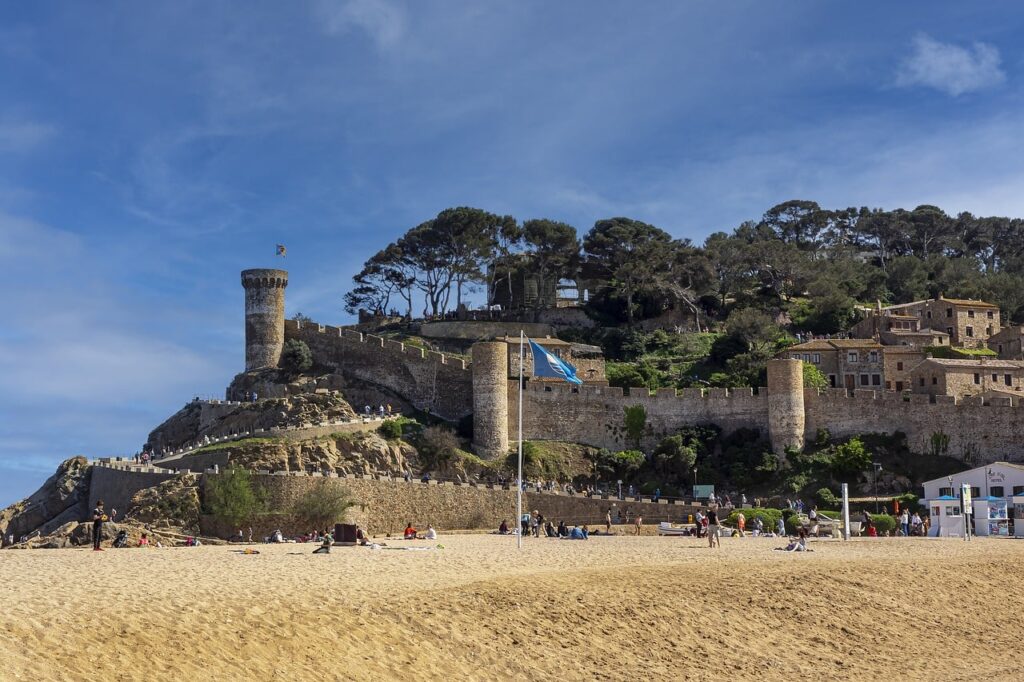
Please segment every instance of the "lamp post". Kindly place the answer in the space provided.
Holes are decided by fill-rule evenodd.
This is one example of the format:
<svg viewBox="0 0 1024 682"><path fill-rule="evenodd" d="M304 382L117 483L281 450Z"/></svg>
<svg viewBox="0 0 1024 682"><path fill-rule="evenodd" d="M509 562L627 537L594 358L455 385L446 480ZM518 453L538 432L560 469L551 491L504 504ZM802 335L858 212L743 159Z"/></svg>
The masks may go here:
<svg viewBox="0 0 1024 682"><path fill-rule="evenodd" d="M695 465L692 470L694 479L693 490L693 495L694 501L696 504L696 500L697 496L696 494L697 476L697 468Z"/></svg>
<svg viewBox="0 0 1024 682"><path fill-rule="evenodd" d="M873 472L873 485L875 502L876 510L876 514L880 514L879 508L879 504L877 488L877 477L882 468L881 464L876 462L872 462Z"/></svg>
<svg viewBox="0 0 1024 682"><path fill-rule="evenodd" d="M986 498L990 496L990 478L994 475L994 471L990 468L987 468L986 473Z"/></svg>

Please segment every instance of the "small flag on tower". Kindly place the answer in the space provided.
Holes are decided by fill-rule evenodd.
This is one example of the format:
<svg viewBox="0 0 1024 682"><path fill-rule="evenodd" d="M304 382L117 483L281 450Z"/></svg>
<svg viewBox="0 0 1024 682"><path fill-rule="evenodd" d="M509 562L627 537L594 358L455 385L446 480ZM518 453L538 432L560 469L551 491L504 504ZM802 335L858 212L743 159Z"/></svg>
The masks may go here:
<svg viewBox="0 0 1024 682"><path fill-rule="evenodd" d="M584 382L577 377L575 368L538 344L531 340L529 342L533 357L534 368L533 375L539 377L554 377L561 378L571 383L579 385Z"/></svg>
<svg viewBox="0 0 1024 682"><path fill-rule="evenodd" d="M276 244L276 256L286 257L287 253L287 250L284 244Z"/></svg>

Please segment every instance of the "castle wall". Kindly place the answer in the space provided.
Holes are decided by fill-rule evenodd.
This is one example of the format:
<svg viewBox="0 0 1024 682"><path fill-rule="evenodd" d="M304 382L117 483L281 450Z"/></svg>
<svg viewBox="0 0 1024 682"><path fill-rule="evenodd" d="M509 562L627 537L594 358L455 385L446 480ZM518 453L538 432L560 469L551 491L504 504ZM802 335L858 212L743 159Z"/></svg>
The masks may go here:
<svg viewBox="0 0 1024 682"><path fill-rule="evenodd" d="M958 399L937 395L931 403L932 396L916 394L903 395L884 391L855 391L852 397L840 389L818 393L812 390L805 391L806 419L806 437L813 438L819 428L826 428L833 436L846 437L862 433L902 431L906 434L910 450L919 453L930 453L932 434L941 431L950 437L947 455L961 459L970 464L980 464L999 460L1015 462L1024 461L1024 407L1020 400L1012 398L990 398L987 406L980 397Z"/></svg>
<svg viewBox="0 0 1024 682"><path fill-rule="evenodd" d="M88 508L90 515L98 500L103 500L108 513L115 508L118 512L117 519L121 519L128 510L132 496L139 491L159 484L174 477L175 473L164 471L132 471L101 466L92 466Z"/></svg>
<svg viewBox="0 0 1024 682"><path fill-rule="evenodd" d="M741 428L751 428L766 433L768 422L768 406L764 388L755 393L752 389L660 389L653 395L645 388L631 388L626 391L616 387L584 385L575 390L567 384L543 384L528 382L524 391L524 439L569 441L616 450L634 446L626 437L624 425L625 407L642 404L647 411L647 430L640 444L649 449L682 427L714 423L728 433ZM509 382L509 437L516 439L518 432L515 417L518 406L518 393L515 382Z"/></svg>
<svg viewBox="0 0 1024 682"><path fill-rule="evenodd" d="M287 320L284 324L285 339L300 339L307 343L317 364L333 368L344 374L394 391L416 407L446 419L457 420L471 413L473 409L472 386L472 373L465 360L426 350L376 336L337 327Z"/></svg>
<svg viewBox="0 0 1024 682"><path fill-rule="evenodd" d="M515 491L498 487L411 482L399 480L356 477L329 478L301 475L256 475L257 482L266 489L271 509L285 509L300 496L314 486L324 484L346 488L358 503L349 513L347 521L361 525L372 534L400 534L408 521L422 531L431 523L442 534L447 530L478 529L497 529L503 519L515 527ZM624 501L559 494L528 492L523 495L524 510L536 510L555 523L562 519L568 524L603 526L606 512L629 509L632 518L639 512L647 523L666 521L685 521L697 508L687 505L645 501ZM285 534L302 533L311 530L291 524L284 514L275 514L254 527L254 536L263 538L279 526ZM204 533L226 537L237 532L207 517L202 520Z"/></svg>

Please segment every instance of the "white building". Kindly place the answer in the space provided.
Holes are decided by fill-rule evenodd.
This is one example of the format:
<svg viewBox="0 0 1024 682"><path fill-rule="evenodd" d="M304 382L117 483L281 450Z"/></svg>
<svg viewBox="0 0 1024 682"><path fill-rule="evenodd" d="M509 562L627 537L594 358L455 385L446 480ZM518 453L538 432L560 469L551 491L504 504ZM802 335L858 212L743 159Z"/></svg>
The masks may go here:
<svg viewBox="0 0 1024 682"><path fill-rule="evenodd" d="M1013 495L1024 495L1024 465L1001 462L996 462L929 481L924 483L924 500L933 500L945 496L959 497L959 491L964 483L971 487L972 498L976 499L986 497L1004 498L1011 506Z"/></svg>

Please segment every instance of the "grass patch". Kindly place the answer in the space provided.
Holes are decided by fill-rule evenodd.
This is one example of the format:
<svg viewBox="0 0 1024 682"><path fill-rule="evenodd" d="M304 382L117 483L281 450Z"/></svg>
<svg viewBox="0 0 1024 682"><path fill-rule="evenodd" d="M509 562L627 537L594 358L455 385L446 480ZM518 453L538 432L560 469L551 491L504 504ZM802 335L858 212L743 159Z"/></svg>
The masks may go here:
<svg viewBox="0 0 1024 682"><path fill-rule="evenodd" d="M193 451L191 454L207 453L230 449L262 446L284 442L285 438L275 437L268 438L255 437L209 444Z"/></svg>
<svg viewBox="0 0 1024 682"><path fill-rule="evenodd" d="M987 358L993 358L999 356L996 352L987 348L968 349L970 348L957 348L946 346L926 346L923 351L931 354L933 358L944 359L964 359Z"/></svg>

